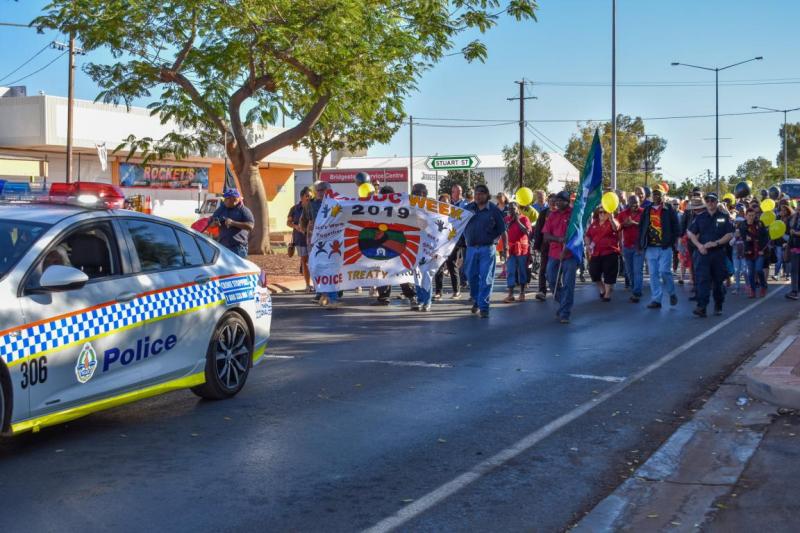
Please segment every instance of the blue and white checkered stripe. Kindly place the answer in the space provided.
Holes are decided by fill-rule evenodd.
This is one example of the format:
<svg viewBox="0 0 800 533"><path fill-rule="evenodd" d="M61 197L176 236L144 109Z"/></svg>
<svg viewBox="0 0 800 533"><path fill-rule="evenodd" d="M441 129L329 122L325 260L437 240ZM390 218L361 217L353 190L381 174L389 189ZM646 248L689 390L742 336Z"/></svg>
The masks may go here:
<svg viewBox="0 0 800 533"><path fill-rule="evenodd" d="M214 280L205 284L182 287L136 298L128 302L117 303L12 332L0 337L0 358L8 364L33 355L83 341L146 321L159 319L167 316L212 304L224 300L225 296L220 287L220 280ZM258 278L255 274L247 276L255 288Z"/></svg>

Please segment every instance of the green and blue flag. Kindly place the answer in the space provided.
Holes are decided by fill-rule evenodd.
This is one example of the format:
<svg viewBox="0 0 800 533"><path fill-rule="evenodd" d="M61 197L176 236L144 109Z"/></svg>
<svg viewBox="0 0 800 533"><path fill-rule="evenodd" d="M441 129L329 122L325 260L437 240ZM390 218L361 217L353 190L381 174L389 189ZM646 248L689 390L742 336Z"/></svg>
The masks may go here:
<svg viewBox="0 0 800 533"><path fill-rule="evenodd" d="M584 235L590 223L593 212L601 202L602 198L603 179L602 166L602 149L597 129L583 169L567 232L566 248L571 251L578 261L582 261L584 254Z"/></svg>

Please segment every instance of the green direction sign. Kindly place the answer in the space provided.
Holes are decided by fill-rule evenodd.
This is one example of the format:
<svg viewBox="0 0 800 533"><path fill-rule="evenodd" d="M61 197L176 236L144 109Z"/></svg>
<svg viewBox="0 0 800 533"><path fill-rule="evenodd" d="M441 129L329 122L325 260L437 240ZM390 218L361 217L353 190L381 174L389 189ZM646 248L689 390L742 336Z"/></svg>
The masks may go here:
<svg viewBox="0 0 800 533"><path fill-rule="evenodd" d="M426 161L427 168L431 170L439 170L443 171L450 170L466 170L476 168L480 162L479 158L475 155L461 155L457 156L435 156L429 157Z"/></svg>

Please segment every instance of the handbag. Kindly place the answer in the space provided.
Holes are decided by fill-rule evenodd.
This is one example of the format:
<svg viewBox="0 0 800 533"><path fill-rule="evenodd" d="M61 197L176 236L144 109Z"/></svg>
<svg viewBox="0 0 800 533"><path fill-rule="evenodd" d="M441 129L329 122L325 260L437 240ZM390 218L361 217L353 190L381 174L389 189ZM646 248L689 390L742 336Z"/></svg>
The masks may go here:
<svg viewBox="0 0 800 533"><path fill-rule="evenodd" d="M292 243L288 245L288 247L287 251L288 257L292 258L295 254L295 245L296 244Z"/></svg>

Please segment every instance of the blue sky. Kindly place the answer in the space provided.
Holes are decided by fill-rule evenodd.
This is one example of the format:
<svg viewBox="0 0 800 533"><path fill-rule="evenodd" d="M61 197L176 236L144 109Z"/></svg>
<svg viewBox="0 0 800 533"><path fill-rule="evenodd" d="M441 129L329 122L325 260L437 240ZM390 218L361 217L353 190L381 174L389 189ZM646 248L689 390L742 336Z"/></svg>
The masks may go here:
<svg viewBox="0 0 800 533"><path fill-rule="evenodd" d="M617 41L617 79L620 84L635 82L708 82L705 86L617 87L617 112L648 117L705 114L714 114L714 73L670 66L671 60L709 66L724 65L762 54L764 59L720 73L721 81L758 80L757 84L720 86L720 113L748 112L753 105L781 108L800 107L800 66L795 22L800 19L800 2L789 0L761 0L754 2L711 0L618 0ZM506 18L484 37L490 51L487 63L468 64L458 57L446 58L421 78L418 91L407 102L407 112L417 117L517 120L519 103L505 100L519 91L513 82L523 77L534 82L611 82L611 0L540 0L539 22L519 23ZM539 98L527 102L526 116L555 146L563 148L577 128L576 122L535 122L566 119L601 119L610 116L610 86L558 86L534 85L529 91ZM668 179L679 181L713 167L714 141L714 117L695 119L646 121L647 131L666 137L669 143L660 164ZM774 161L779 149L778 131L782 123L782 113L720 118L720 145L722 173L729 174L745 159L762 155ZM466 128L415 127L415 154L494 153L518 140L518 127L514 124L496 127ZM0 78L59 35L38 35L31 29L0 27ZM19 83L27 84L31 95L42 89L49 94L66 95L66 57L62 57L45 70ZM46 2L36 0L0 1L0 22L28 22ZM408 127L403 127L389 145L372 147L370 155L408 155ZM1 85L29 73L55 58L60 52L47 50ZM93 99L98 89L80 72L75 91L79 98ZM789 120L800 121L800 111ZM762 82L781 79L792 83Z"/></svg>

